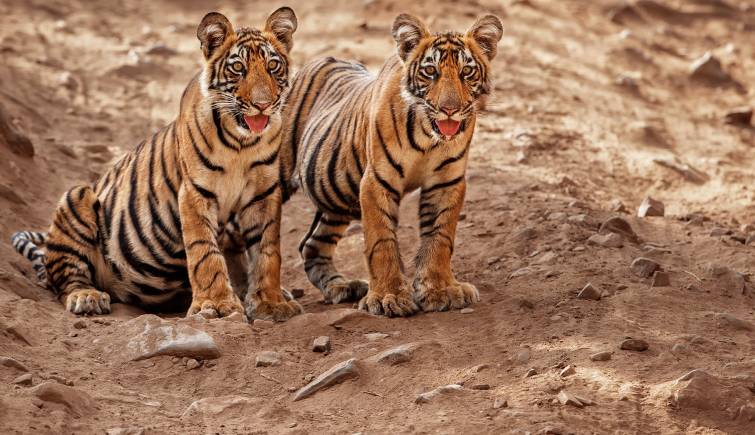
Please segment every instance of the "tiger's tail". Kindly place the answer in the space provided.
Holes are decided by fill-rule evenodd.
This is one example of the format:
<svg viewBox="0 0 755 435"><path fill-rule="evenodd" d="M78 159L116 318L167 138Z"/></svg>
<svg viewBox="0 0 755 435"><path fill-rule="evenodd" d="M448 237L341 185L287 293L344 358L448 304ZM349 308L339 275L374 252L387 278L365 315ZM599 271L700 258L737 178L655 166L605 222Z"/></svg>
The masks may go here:
<svg viewBox="0 0 755 435"><path fill-rule="evenodd" d="M48 233L31 231L21 231L13 234L11 238L12 245L16 251L30 261L39 281L43 285L47 285L45 261L46 258L44 250L40 248L47 243L48 237Z"/></svg>

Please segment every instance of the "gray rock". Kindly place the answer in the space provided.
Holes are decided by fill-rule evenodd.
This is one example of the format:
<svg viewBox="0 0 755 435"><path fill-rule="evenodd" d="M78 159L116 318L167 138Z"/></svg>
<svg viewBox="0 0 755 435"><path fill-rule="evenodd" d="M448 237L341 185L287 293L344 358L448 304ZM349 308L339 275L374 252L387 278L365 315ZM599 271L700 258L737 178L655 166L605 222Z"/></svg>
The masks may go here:
<svg viewBox="0 0 755 435"><path fill-rule="evenodd" d="M474 313L475 310L472 308L467 307L460 310L460 313L463 314L469 314Z"/></svg>
<svg viewBox="0 0 755 435"><path fill-rule="evenodd" d="M577 299L592 300L596 300L596 301L601 299L601 291L594 287L591 283L587 283L583 288L577 295Z"/></svg>
<svg viewBox="0 0 755 435"><path fill-rule="evenodd" d="M186 367L190 370L196 369L196 368L200 367L201 364L195 359L191 358L187 360Z"/></svg>
<svg viewBox="0 0 755 435"><path fill-rule="evenodd" d="M410 343L391 348L375 356L374 361L382 364L395 365L410 361L412 358L414 352L419 345L416 343Z"/></svg>
<svg viewBox="0 0 755 435"><path fill-rule="evenodd" d="M659 271L655 271L653 274L653 278L651 283L651 287L667 287L671 285L670 278L669 274L667 272Z"/></svg>
<svg viewBox="0 0 755 435"><path fill-rule="evenodd" d="M560 377L567 377L576 373L576 371L572 365L568 365L562 369L559 374Z"/></svg>
<svg viewBox="0 0 755 435"><path fill-rule="evenodd" d="M558 254L552 251L547 251L549 252L544 253L531 262L534 265L551 265L555 263L558 259Z"/></svg>
<svg viewBox="0 0 755 435"><path fill-rule="evenodd" d="M451 384L436 388L428 392L420 394L415 398L415 403L419 404L428 403L438 396L456 392L460 391L464 388L458 384Z"/></svg>
<svg viewBox="0 0 755 435"><path fill-rule="evenodd" d="M29 371L27 367L21 363L14 359L9 357L0 357L0 366L11 368L13 368L20 371L27 372Z"/></svg>
<svg viewBox="0 0 755 435"><path fill-rule="evenodd" d="M185 323L168 321L162 319L155 315L147 314L133 319L123 324L118 336L121 337L114 347L115 352L120 352L122 357L128 361L136 361L164 355L208 359L220 357L220 351L211 336L205 332L194 328Z"/></svg>
<svg viewBox="0 0 755 435"><path fill-rule="evenodd" d="M755 326L753 323L740 319L729 313L716 313L715 316L720 325L732 328L736 330L740 330L751 331L755 330Z"/></svg>
<svg viewBox="0 0 755 435"><path fill-rule="evenodd" d="M322 353L330 351L331 347L331 341L329 336L318 336L313 342L312 347L312 351Z"/></svg>
<svg viewBox="0 0 755 435"><path fill-rule="evenodd" d="M272 351L263 351L256 356L255 367L263 367L276 366L280 364L281 355L276 352Z"/></svg>
<svg viewBox="0 0 755 435"><path fill-rule="evenodd" d="M514 271L509 275L509 279L510 279L523 276L530 274L535 271L535 269L531 267L524 267L518 269Z"/></svg>
<svg viewBox="0 0 755 435"><path fill-rule="evenodd" d="M334 366L314 379L307 385L298 390L295 394L293 400L296 401L306 398L325 388L341 382L347 379L359 376L359 371L356 358L353 358L342 362Z"/></svg>
<svg viewBox="0 0 755 435"><path fill-rule="evenodd" d="M643 257L638 257L633 260L630 266L631 271L637 276L641 278L648 278L652 276L654 272L660 269L660 265L658 263L651 259Z"/></svg>
<svg viewBox="0 0 755 435"><path fill-rule="evenodd" d="M55 403L63 405L73 414L79 417L91 414L97 407L97 403L90 395L83 391L54 382L45 382L31 389L32 394L43 401Z"/></svg>
<svg viewBox="0 0 755 435"><path fill-rule="evenodd" d="M628 338L622 341L620 345L620 349L640 352L645 351L649 348L649 344L645 340Z"/></svg>
<svg viewBox="0 0 755 435"><path fill-rule="evenodd" d="M648 196L643 201L640 206L638 210L638 217L647 217L656 216L660 217L664 216L665 212L665 207L663 203Z"/></svg>
<svg viewBox="0 0 755 435"><path fill-rule="evenodd" d="M744 294L746 288L744 275L728 268L728 267L714 263L709 263L706 268L706 273L711 280L711 285L719 292L725 295L740 294Z"/></svg>
<svg viewBox="0 0 755 435"><path fill-rule="evenodd" d="M74 386L74 382L62 376L55 374L51 374L53 375L49 375L48 379L53 380L61 384L68 386Z"/></svg>
<svg viewBox="0 0 755 435"><path fill-rule="evenodd" d="M622 201L618 199L615 199L611 201L609 205L609 209L614 212L622 213L626 213L627 212L627 208L626 207Z"/></svg>
<svg viewBox="0 0 755 435"><path fill-rule="evenodd" d="M240 416L247 416L259 410L259 403L258 399L242 396L222 396L220 397L209 397L200 399L192 402L182 414L180 419L188 419L192 421L196 421L197 417L208 417L216 421L221 415L224 422L237 419Z"/></svg>
<svg viewBox="0 0 755 435"><path fill-rule="evenodd" d="M523 364L527 363L531 358L531 348L528 346L521 346L523 347L517 351L513 358L516 363Z"/></svg>
<svg viewBox="0 0 755 435"><path fill-rule="evenodd" d="M599 230L599 233L604 234L611 233L611 232L619 234L632 243L640 243L641 241L627 220L617 216L616 217L612 217L602 223Z"/></svg>
<svg viewBox="0 0 755 435"><path fill-rule="evenodd" d="M591 355L590 356L590 360L595 361L606 361L610 360L612 356L612 352L608 351L601 351L603 352L598 352Z"/></svg>
<svg viewBox="0 0 755 435"><path fill-rule="evenodd" d="M581 408L585 406L589 406L595 403L586 398L575 395L565 390L561 390L557 396L558 401L563 405L569 405Z"/></svg>
<svg viewBox="0 0 755 435"><path fill-rule="evenodd" d="M26 373L24 374L19 376L12 381L12 384L26 386L31 386L33 383L33 377L31 373Z"/></svg>
<svg viewBox="0 0 755 435"><path fill-rule="evenodd" d="M587 243L593 245L610 248L619 248L623 246L623 240L622 236L616 233L610 232L611 233L599 234L595 234L588 238Z"/></svg>
<svg viewBox="0 0 755 435"><path fill-rule="evenodd" d="M530 368L525 374L525 378L531 377L537 375L537 370L533 368Z"/></svg>
<svg viewBox="0 0 755 435"><path fill-rule="evenodd" d="M508 407L508 402L506 398L502 397L498 397L494 399L493 405L493 409L499 409Z"/></svg>

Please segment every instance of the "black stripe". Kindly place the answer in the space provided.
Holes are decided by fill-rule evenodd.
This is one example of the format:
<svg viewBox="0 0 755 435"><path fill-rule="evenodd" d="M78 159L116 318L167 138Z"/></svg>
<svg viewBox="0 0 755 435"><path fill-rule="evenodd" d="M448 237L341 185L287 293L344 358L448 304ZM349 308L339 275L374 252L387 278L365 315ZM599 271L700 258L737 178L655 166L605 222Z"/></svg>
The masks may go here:
<svg viewBox="0 0 755 435"><path fill-rule="evenodd" d="M375 127L378 139L383 151L389 162L393 167L399 174L402 179L404 175L403 167L399 163L395 161L393 157L390 153L384 140L382 134L380 130L380 126L376 122Z"/></svg>
<svg viewBox="0 0 755 435"><path fill-rule="evenodd" d="M374 176L381 186L394 196L396 201L400 200L400 195L399 191L392 186L385 180L381 177L377 171L373 170Z"/></svg>
<svg viewBox="0 0 755 435"><path fill-rule="evenodd" d="M454 185L459 183L464 179L464 175L461 176L445 182L438 183L426 189L422 189L422 194L426 194L438 189L443 189Z"/></svg>
<svg viewBox="0 0 755 435"><path fill-rule="evenodd" d="M190 141L196 154L199 158L202 164L208 169L212 171L221 172L225 172L224 167L217 165L213 163L203 154L199 148L196 143L193 135L191 131L191 127L187 125L187 133L188 131Z"/></svg>
<svg viewBox="0 0 755 435"><path fill-rule="evenodd" d="M279 185L277 182L264 191L256 195L252 198L243 206L239 212L239 215L243 213L250 207L255 203L263 200L275 192Z"/></svg>
<svg viewBox="0 0 755 435"><path fill-rule="evenodd" d="M461 160L466 154L468 150L468 147L464 147L464 148L461 153L446 159L437 166L434 170L434 171L438 171L444 167L457 161Z"/></svg>
<svg viewBox="0 0 755 435"><path fill-rule="evenodd" d="M217 197L216 194L202 187L197 184L192 180L190 180L192 185L203 198L210 200L217 201Z"/></svg>
<svg viewBox="0 0 755 435"><path fill-rule="evenodd" d="M323 215L323 214L319 209L315 215L309 229L300 243L298 249L301 254L307 241L311 237Z"/></svg>
<svg viewBox="0 0 755 435"><path fill-rule="evenodd" d="M406 130L407 137L409 141L411 147L416 151L424 153L426 151L420 147L417 143L414 135L415 131L415 106L410 106L410 107L407 113Z"/></svg>
<svg viewBox="0 0 755 435"><path fill-rule="evenodd" d="M221 143L224 146L235 151L239 151L241 149L236 147L229 143L225 135L224 129L223 129L219 111L215 108L213 108L212 111L213 120L215 127L216 132L218 139Z"/></svg>
<svg viewBox="0 0 755 435"><path fill-rule="evenodd" d="M279 149L276 149L271 155L261 160L256 161L251 164L248 169L250 171L256 167L259 166L267 166L272 164L277 160L279 153Z"/></svg>

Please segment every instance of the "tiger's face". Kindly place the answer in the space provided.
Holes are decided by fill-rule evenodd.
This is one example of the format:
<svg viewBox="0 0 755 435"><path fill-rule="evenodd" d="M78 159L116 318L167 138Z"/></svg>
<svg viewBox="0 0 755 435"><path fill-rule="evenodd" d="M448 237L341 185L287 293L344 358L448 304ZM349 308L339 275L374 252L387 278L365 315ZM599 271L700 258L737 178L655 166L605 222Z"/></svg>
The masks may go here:
<svg viewBox="0 0 755 435"><path fill-rule="evenodd" d="M431 34L420 20L407 14L401 14L395 20L393 26L393 34L398 46L398 53L404 64L403 90L407 98L417 102L431 120L434 132L443 139L450 140L465 129L466 122L475 110L477 99L490 92L490 84L488 74L489 62L496 56L496 46L501 38L503 30L501 21L491 14L481 18L464 34L453 32Z"/></svg>
<svg viewBox="0 0 755 435"><path fill-rule="evenodd" d="M282 96L289 85L289 65L288 54L292 47L292 36L297 27L297 19L292 9L283 7L270 14L263 31L246 27L235 31L226 17L218 13L209 13L200 23L197 32L206 61L201 80L202 91L212 107L234 118L242 133L257 135L262 134L271 122L271 117L279 123Z"/></svg>

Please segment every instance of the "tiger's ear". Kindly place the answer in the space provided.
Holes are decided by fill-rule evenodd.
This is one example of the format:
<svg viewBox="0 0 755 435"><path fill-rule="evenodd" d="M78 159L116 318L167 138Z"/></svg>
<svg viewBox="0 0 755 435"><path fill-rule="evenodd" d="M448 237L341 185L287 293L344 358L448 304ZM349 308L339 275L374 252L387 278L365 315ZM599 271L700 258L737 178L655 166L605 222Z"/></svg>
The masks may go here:
<svg viewBox="0 0 755 435"><path fill-rule="evenodd" d="M392 35L397 44L398 52L401 59L406 61L409 55L422 39L429 36L429 32L424 24L417 18L408 14L400 14L394 20L392 28Z"/></svg>
<svg viewBox="0 0 755 435"><path fill-rule="evenodd" d="M493 15L487 15L477 20L473 26L467 31L466 36L473 39L487 56L490 61L496 56L497 50L497 45L502 36L503 30L503 26L499 18Z"/></svg>
<svg viewBox="0 0 755 435"><path fill-rule="evenodd" d="M297 30L298 24L297 18L293 10L288 7L281 7L274 11L267 19L265 27L265 31L272 33L285 47L287 52L290 52L293 46L292 34Z"/></svg>
<svg viewBox="0 0 755 435"><path fill-rule="evenodd" d="M217 12L209 12L202 20L197 29L197 36L201 43L201 47L206 59L209 59L212 55L234 32L233 28L229 20L223 15Z"/></svg>

